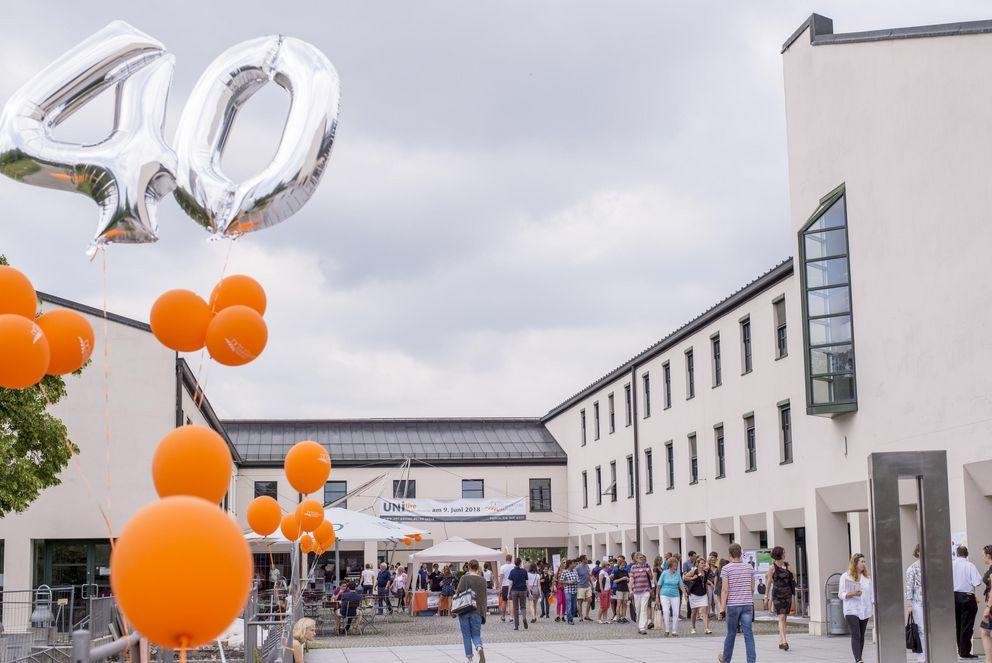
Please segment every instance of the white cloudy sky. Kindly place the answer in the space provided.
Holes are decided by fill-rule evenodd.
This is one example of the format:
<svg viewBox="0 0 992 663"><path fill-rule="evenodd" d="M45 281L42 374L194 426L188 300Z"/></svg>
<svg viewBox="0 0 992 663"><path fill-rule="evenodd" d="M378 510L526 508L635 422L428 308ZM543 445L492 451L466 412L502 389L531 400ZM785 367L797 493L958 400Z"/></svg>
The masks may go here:
<svg viewBox="0 0 992 663"><path fill-rule="evenodd" d="M283 224L241 239L233 246L228 271L252 274L268 289L270 345L259 361L237 369L212 365L204 379L214 407L225 417L537 416L791 253L780 46L813 10L833 18L836 32L990 18L987 2L799 2L527 1L201 2L20 3L7 5L0 49L0 100L65 50L113 19L121 18L162 40L178 59L166 129L171 138L181 106L201 71L222 49L253 36L281 32L313 42L332 59L342 78L342 115L333 155L320 189L303 210ZM22 185L0 177L0 251L31 276L37 288L99 307L102 301L101 269L84 256L97 217L94 203L80 196ZM144 320L156 295L181 286L207 295L222 271L227 245L210 243L170 198L160 206L160 243L112 248L108 255L110 310ZM262 90L241 116L225 163L236 176L251 173L271 155L288 101L278 88ZM110 127L110 103L101 99L72 120L60 134L64 139L95 140Z"/></svg>

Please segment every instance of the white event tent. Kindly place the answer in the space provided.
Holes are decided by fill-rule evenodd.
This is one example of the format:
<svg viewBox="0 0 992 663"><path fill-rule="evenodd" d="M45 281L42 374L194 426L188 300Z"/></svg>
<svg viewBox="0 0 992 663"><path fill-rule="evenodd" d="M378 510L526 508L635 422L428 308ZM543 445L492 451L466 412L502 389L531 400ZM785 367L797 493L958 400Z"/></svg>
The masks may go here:
<svg viewBox="0 0 992 663"><path fill-rule="evenodd" d="M452 537L430 548L410 554L410 564L441 562L464 562L475 559L482 563L487 561L498 562L504 560L504 555L501 551L476 544L461 537Z"/></svg>
<svg viewBox="0 0 992 663"><path fill-rule="evenodd" d="M337 541L348 542L383 541L398 542L405 538L418 536L427 537L428 533L411 526L382 519L370 514L334 507L324 509L325 520L333 524ZM251 530L244 537L250 542L278 543L286 544L290 542L278 531L264 538Z"/></svg>

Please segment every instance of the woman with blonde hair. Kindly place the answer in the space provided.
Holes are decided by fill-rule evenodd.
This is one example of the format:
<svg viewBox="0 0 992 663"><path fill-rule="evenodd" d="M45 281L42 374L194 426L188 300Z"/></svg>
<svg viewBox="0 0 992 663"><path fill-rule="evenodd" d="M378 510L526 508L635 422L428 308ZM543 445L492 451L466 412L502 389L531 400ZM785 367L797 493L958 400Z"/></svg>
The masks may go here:
<svg viewBox="0 0 992 663"><path fill-rule="evenodd" d="M294 625L292 631L292 647L294 663L304 663L304 654L308 642L316 638L316 623L314 619L308 618L300 618Z"/></svg>
<svg viewBox="0 0 992 663"><path fill-rule="evenodd" d="M873 613L873 586L866 559L862 553L855 553L850 560L848 570L841 576L838 597L842 600L844 614L850 630L852 651L856 663L863 663L863 653L865 634L868 621Z"/></svg>

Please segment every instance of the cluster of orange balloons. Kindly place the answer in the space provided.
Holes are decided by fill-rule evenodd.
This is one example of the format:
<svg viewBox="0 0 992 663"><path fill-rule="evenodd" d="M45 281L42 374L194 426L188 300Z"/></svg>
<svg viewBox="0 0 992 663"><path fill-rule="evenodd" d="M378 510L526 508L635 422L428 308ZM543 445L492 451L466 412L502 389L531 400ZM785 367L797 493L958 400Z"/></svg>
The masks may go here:
<svg viewBox="0 0 992 663"><path fill-rule="evenodd" d="M210 428L188 424L172 431L158 443L152 462L152 478L160 500L140 510L125 526L113 549L111 560L111 582L114 593L125 615L138 631L160 646L170 648L193 648L215 640L241 613L249 592L253 573L253 564L250 549L235 521L218 506L228 489L234 465L225 440Z"/></svg>
<svg viewBox="0 0 992 663"><path fill-rule="evenodd" d="M35 385L47 375L64 375L80 369L90 358L95 343L93 329L87 320L77 312L65 309L56 309L37 316L38 300L34 287L24 273L5 265L0 265L0 387L11 389L22 389Z"/></svg>
<svg viewBox="0 0 992 663"><path fill-rule="evenodd" d="M271 496L260 496L250 503L247 512L247 521L252 530L263 537L268 536L279 530L286 539L292 542L299 540L300 549L305 553L313 552L318 555L333 547L336 539L333 524L326 520L323 505L316 499L306 499L301 501L293 512L283 513L279 503ZM330 475L332 469L330 455L322 445L313 441L301 441L294 445L287 454L284 463L285 474L290 484L298 493L309 494L321 490Z"/></svg>
<svg viewBox="0 0 992 663"><path fill-rule="evenodd" d="M267 326L263 318L267 303L265 291L255 279L245 275L233 275L220 280L211 294L209 303L192 291L180 289L167 291L154 302L150 315L150 325L155 336L166 347L181 352L193 352L205 347L214 361L229 366L245 365L258 357L265 348L268 338Z"/></svg>

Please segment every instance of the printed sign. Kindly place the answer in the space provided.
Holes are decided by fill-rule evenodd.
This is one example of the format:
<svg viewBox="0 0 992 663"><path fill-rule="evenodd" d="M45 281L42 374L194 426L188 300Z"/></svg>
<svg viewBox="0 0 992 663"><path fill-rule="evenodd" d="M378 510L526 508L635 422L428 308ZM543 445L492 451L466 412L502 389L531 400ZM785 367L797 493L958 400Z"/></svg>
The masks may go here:
<svg viewBox="0 0 992 663"><path fill-rule="evenodd" d="M473 522L526 520L526 503L524 497L503 499L469 499L441 500L414 498L409 499L395 498L379 498L379 516L387 520L409 522Z"/></svg>

